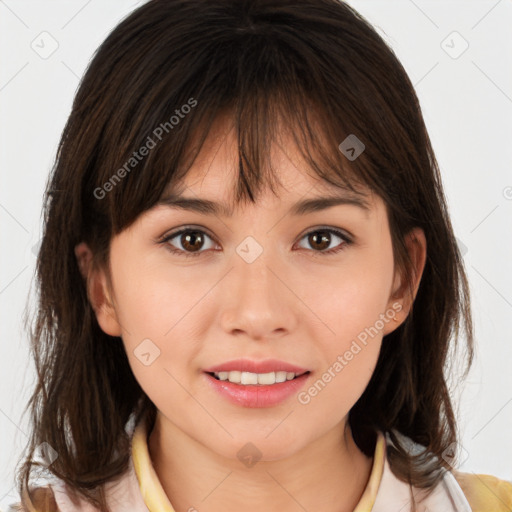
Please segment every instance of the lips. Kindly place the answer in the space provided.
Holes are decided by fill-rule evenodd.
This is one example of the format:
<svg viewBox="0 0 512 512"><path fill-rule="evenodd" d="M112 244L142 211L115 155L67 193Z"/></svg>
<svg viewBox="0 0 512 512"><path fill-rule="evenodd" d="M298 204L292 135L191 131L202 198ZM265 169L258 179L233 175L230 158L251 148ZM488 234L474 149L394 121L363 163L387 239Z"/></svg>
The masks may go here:
<svg viewBox="0 0 512 512"><path fill-rule="evenodd" d="M207 385L225 400L238 407L257 408L273 407L283 403L289 400L303 388L311 378L311 373L308 371L299 376L283 382L266 385L262 384L241 384L215 378L213 373L207 372L203 373ZM232 372L240 373L233 369ZM248 373L246 375L256 375Z"/></svg>
<svg viewBox="0 0 512 512"><path fill-rule="evenodd" d="M268 359L260 361L245 359L236 359L204 369L203 371L207 373L212 373L236 371L255 373L259 374L282 371L292 372L299 376L307 372L307 369L281 360L273 359Z"/></svg>

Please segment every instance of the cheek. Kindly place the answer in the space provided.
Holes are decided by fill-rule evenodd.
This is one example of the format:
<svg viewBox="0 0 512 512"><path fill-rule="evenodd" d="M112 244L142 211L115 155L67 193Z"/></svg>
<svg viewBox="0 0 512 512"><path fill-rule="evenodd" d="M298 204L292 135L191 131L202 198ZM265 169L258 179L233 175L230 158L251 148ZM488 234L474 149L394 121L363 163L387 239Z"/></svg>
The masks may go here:
<svg viewBox="0 0 512 512"><path fill-rule="evenodd" d="M132 372L141 387L155 405L165 411L171 401L173 410L182 410L188 404L189 409L194 406L180 383L189 387L187 371L191 366L200 348L190 332L190 319L194 314L194 307L204 293L204 285L196 279L192 279L192 273L181 272L177 269L170 271L168 266L153 262L140 262L123 259L113 272L115 281L116 296L118 307L117 312L123 327L122 339Z"/></svg>
<svg viewBox="0 0 512 512"><path fill-rule="evenodd" d="M198 302L212 285L198 279L194 272L181 270L177 267L173 269L160 258L159 261L136 259L132 250L131 257L112 259L112 271L117 304L116 312L123 328L123 342L131 368L138 382L154 403L163 404L172 396L177 403L186 398L178 382L185 382L188 377L185 372L193 365L200 347L192 330L195 324L192 320L201 306Z"/></svg>
<svg viewBox="0 0 512 512"><path fill-rule="evenodd" d="M382 330L380 315L386 311L393 279L393 260L390 246L384 245L370 250L354 251L337 265L308 273L310 284L304 287L305 301L324 323L324 330L327 335L324 339L330 339L329 343L341 348L350 340L356 338L358 334L375 325ZM313 274L315 279L310 281Z"/></svg>
<svg viewBox="0 0 512 512"><path fill-rule="evenodd" d="M317 327L314 334L321 364L315 379L299 398L301 404L311 404L316 416L321 416L333 425L352 408L364 391L374 371L381 349L383 323L381 319L387 304L387 291L392 279L385 273L390 269L376 261L375 265L364 265L360 268L352 268L340 272L337 279L326 283L331 293L325 295L317 293L312 302L320 313L323 324Z"/></svg>
<svg viewBox="0 0 512 512"><path fill-rule="evenodd" d="M383 240L379 245L363 251L354 251L351 255L346 257L336 270L332 268L323 275L317 274L316 287L310 288L308 303L313 305L323 323L315 332L323 366L311 391L313 395L322 391L324 408L335 403L341 406L341 410L350 409L365 389L373 373L380 351L383 330L385 323L390 321L385 315L393 279L393 260L391 243Z"/></svg>
<svg viewBox="0 0 512 512"><path fill-rule="evenodd" d="M131 337L152 337L160 339L169 338L185 324L181 321L195 306L207 286L203 280L197 279L197 274L177 267L173 269L161 261L140 263L124 261L116 268L116 295L120 317Z"/></svg>

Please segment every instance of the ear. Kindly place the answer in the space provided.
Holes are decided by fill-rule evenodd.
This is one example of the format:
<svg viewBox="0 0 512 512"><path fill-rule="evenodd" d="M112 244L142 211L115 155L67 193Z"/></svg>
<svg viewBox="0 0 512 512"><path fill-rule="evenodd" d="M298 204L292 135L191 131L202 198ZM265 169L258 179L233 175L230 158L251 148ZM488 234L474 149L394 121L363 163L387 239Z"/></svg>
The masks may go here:
<svg viewBox="0 0 512 512"><path fill-rule="evenodd" d="M80 271L85 281L86 285L88 299L95 313L98 323L103 331L110 336L121 336L121 329L108 287L106 275L103 269L98 269L93 266L93 254L91 250L85 242L81 242L74 249Z"/></svg>
<svg viewBox="0 0 512 512"><path fill-rule="evenodd" d="M383 332L384 336L398 327L407 317L411 309L418 290L426 261L427 247L426 239L422 228L416 227L409 232L405 237L405 241L410 258L413 264L413 271L412 294L410 289L399 270L396 271L393 286L393 291L390 297L387 308L395 311L394 320L387 322Z"/></svg>

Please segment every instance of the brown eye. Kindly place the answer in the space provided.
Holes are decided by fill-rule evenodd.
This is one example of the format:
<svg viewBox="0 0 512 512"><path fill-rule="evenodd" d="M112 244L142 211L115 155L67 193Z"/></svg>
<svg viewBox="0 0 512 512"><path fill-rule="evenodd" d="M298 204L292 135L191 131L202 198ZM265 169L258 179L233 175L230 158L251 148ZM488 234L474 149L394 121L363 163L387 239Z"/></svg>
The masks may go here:
<svg viewBox="0 0 512 512"><path fill-rule="evenodd" d="M322 228L311 231L301 238L307 240L307 245L315 252L327 255L332 254L344 249L353 242L352 240L345 234L337 230L329 228ZM336 241L337 238L342 241L332 248L328 249L331 244Z"/></svg>
<svg viewBox="0 0 512 512"><path fill-rule="evenodd" d="M307 235L308 237L308 241L313 248L320 250L325 250L329 246L331 238L327 233L327 231L316 231L318 232L313 232Z"/></svg>
<svg viewBox="0 0 512 512"><path fill-rule="evenodd" d="M205 252L204 247L206 243L207 246L208 239L211 240L213 239L202 230L187 228L171 234L164 238L161 242L167 244L171 252L179 255L190 256L198 256ZM211 242L211 246L205 248L209 249L214 247L213 241ZM171 241L176 240L175 243Z"/></svg>
<svg viewBox="0 0 512 512"><path fill-rule="evenodd" d="M185 250L195 252L201 249L204 244L204 238L200 232L196 231L190 231L185 233L181 234L180 239L182 246Z"/></svg>

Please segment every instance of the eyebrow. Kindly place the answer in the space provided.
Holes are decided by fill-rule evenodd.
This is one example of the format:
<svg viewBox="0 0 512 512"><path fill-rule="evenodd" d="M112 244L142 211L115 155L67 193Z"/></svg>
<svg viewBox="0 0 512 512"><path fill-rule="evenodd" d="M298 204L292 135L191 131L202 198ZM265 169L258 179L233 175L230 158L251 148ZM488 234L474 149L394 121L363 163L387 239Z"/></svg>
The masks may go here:
<svg viewBox="0 0 512 512"><path fill-rule="evenodd" d="M364 210L366 215L370 212L371 208L368 202L361 197L357 197L352 195L344 195L341 196L315 197L300 201L292 205L288 213L295 216L305 215L311 213L321 211L339 205L352 205ZM228 208L224 205L211 200L196 198L191 198L175 195L167 195L159 200L157 204L173 208L205 214L221 215L225 217L231 217L233 214L233 210Z"/></svg>

